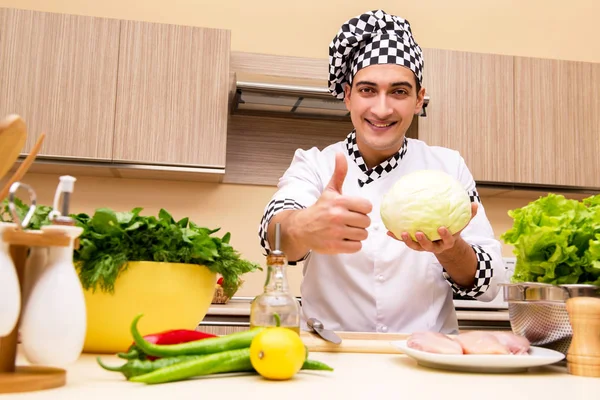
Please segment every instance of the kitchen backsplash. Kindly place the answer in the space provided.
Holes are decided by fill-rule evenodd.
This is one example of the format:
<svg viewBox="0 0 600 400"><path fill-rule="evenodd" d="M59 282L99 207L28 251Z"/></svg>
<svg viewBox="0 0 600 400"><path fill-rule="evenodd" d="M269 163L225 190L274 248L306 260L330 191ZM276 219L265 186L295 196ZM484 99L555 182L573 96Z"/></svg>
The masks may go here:
<svg viewBox="0 0 600 400"><path fill-rule="evenodd" d="M232 232L231 244L247 259L264 264L264 257L258 240L257 229L264 208L274 191L274 187L264 186L142 180L134 180L92 177L78 177L71 203L71 212L93 213L96 208L109 207L117 211L126 211L136 207L144 207L143 214L157 214L161 207L172 213L174 218L178 219L186 216L201 226L212 228L221 227L221 234ZM544 194L540 192L512 192L482 194L482 201L497 237L512 226L512 220L507 214L508 210L520 207ZM28 174L23 181L33 186L38 196L38 204L51 205L59 176L47 174ZM261 292L266 272L258 272L244 276L244 284L236 295L242 296L253 296ZM298 296L302 273L301 266L289 268L289 279L293 294ZM508 257L512 256L512 246L503 244L503 256Z"/></svg>

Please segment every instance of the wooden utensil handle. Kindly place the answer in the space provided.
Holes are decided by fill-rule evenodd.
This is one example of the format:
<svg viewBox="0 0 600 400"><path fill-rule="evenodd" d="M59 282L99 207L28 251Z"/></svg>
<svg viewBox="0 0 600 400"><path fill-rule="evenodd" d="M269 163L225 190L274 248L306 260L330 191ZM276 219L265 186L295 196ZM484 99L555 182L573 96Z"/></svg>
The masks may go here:
<svg viewBox="0 0 600 400"><path fill-rule="evenodd" d="M10 187L13 183L21 180L29 169L33 163L40 149L45 138L45 133L42 133L38 138L35 144L32 149L23 162L17 170L4 186L0 193L0 201L4 199L9 193Z"/></svg>
<svg viewBox="0 0 600 400"><path fill-rule="evenodd" d="M582 376L600 377L600 298L584 297L575 297L567 300L566 305L570 320L573 332L573 337L567 355L567 363L569 373Z"/></svg>

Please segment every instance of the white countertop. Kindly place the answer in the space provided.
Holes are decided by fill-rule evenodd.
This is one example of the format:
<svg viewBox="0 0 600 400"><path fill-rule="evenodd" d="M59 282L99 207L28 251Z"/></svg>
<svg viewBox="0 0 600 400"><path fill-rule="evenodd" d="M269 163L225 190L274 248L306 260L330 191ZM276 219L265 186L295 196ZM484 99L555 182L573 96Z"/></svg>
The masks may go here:
<svg viewBox="0 0 600 400"><path fill-rule="evenodd" d="M82 355L76 363L67 368L67 385L60 388L13 395L7 398L27 400L40 399L74 400L109 399L195 399L219 400L238 399L273 399L302 398L335 400L344 399L394 398L427 400L454 399L517 400L521 399L566 400L584 400L597 399L600 392L600 379L580 377L568 374L565 367L549 366L532 369L525 373L503 374L479 374L430 369L417 365L413 359L401 354L313 353L310 358L327 363L336 369L332 372L302 371L289 381L268 381L255 374L228 374L157 385L145 385L126 381L120 373L106 371L97 366L94 355ZM120 364L121 360L111 355L102 355L103 361L113 365ZM23 358L19 356L20 364L24 363Z"/></svg>
<svg viewBox="0 0 600 400"><path fill-rule="evenodd" d="M207 313L207 315L216 316L249 316L250 312L250 302L246 300L240 300L232 299L226 304L211 304ZM457 316L459 320L497 321L509 321L508 311L506 310L499 311L479 310L457 310Z"/></svg>

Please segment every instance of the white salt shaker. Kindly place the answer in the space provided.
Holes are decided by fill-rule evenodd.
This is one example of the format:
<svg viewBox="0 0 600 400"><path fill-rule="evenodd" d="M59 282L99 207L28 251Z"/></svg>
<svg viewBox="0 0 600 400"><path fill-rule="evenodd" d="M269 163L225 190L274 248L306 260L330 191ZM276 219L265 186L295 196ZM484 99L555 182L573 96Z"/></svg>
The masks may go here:
<svg viewBox="0 0 600 400"><path fill-rule="evenodd" d="M56 225L42 226L42 231L63 232L70 237L70 243L68 247L53 246L49 248L46 268L33 287L24 311L21 324L21 338L23 350L26 357L32 364L55 366L64 366L76 361L82 351L86 332L86 312L85 301L82 287L73 263L73 242L82 233L83 229L79 227Z"/></svg>

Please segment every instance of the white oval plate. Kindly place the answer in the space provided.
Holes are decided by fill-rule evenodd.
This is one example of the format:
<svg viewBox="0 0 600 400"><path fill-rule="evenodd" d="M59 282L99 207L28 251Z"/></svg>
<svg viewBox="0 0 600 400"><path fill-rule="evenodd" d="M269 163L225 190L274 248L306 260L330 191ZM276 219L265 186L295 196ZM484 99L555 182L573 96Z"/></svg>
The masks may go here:
<svg viewBox="0 0 600 400"><path fill-rule="evenodd" d="M419 365L431 368L470 372L498 373L515 372L524 372L529 368L552 364L561 361L566 356L559 352L541 347L531 346L528 355L469 355L465 354L461 355L455 355L431 353L413 349L407 346L407 340L389 342L394 346L401 350L406 355L416 360Z"/></svg>

